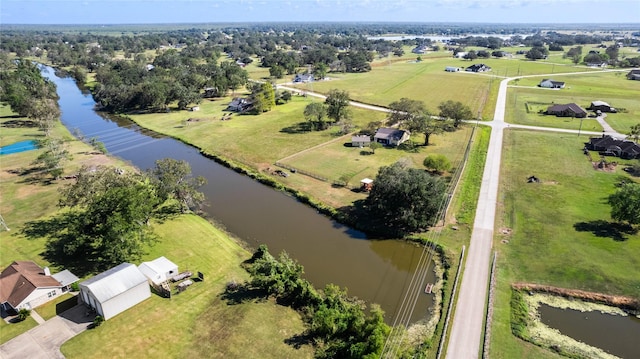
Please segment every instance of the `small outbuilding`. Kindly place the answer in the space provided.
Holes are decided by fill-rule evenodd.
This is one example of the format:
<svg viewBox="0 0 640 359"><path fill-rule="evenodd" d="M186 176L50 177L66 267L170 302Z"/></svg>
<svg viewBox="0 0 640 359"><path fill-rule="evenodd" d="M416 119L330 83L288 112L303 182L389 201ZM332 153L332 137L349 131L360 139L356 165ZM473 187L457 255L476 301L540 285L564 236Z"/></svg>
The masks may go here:
<svg viewBox="0 0 640 359"><path fill-rule="evenodd" d="M445 69L446 72L456 72L460 71L460 68L458 67L451 66L447 66Z"/></svg>
<svg viewBox="0 0 640 359"><path fill-rule="evenodd" d="M626 76L626 78L630 80L640 80L640 69L632 69Z"/></svg>
<svg viewBox="0 0 640 359"><path fill-rule="evenodd" d="M128 263L123 263L80 283L80 300L86 305L92 309L106 320L136 305L150 297L151 293L147 278L134 264Z"/></svg>
<svg viewBox="0 0 640 359"><path fill-rule="evenodd" d="M351 146L354 147L365 147L370 145L371 141L371 137L368 135L354 135L356 136L352 136L351 142Z"/></svg>
<svg viewBox="0 0 640 359"><path fill-rule="evenodd" d="M138 268L148 279L151 284L155 286L159 286L163 283L168 281L179 273L177 265L162 255L161 257L149 262L144 262L139 265Z"/></svg>
<svg viewBox="0 0 640 359"><path fill-rule="evenodd" d="M611 113L615 113L618 111L613 107L612 107L607 103L603 101L592 101L589 108L586 109L593 111L598 111Z"/></svg>
<svg viewBox="0 0 640 359"><path fill-rule="evenodd" d="M303 82L304 83L309 82L313 82L314 81L314 77L313 74L296 74L294 77L293 82L295 83L299 83Z"/></svg>
<svg viewBox="0 0 640 359"><path fill-rule="evenodd" d="M371 191L373 184L373 180L369 178L365 178L360 181L361 185L361 190L366 191Z"/></svg>

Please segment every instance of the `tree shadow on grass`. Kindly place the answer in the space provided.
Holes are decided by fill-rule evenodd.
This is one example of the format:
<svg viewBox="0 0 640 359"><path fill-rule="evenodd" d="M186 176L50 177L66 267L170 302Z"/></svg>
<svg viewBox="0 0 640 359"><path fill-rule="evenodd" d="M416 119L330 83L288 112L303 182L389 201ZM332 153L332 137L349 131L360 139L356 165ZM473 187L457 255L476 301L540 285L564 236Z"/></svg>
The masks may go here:
<svg viewBox="0 0 640 359"><path fill-rule="evenodd" d="M312 345L314 341L314 337L308 333L304 332L304 333L294 335L291 337L284 340L284 343L296 349L300 349L303 345Z"/></svg>
<svg viewBox="0 0 640 359"><path fill-rule="evenodd" d="M581 232L591 232L598 237L605 237L610 238L616 241L625 241L628 239L625 235L631 235L636 234L638 230L630 225L616 222L610 222L603 220L594 220L596 221L584 222L579 222L574 224L575 230Z"/></svg>
<svg viewBox="0 0 640 359"><path fill-rule="evenodd" d="M267 300L267 296L266 292L262 290L249 287L247 284L228 284L226 289L221 295L221 299L225 300L228 305L234 305L241 304L247 302L261 302Z"/></svg>
<svg viewBox="0 0 640 359"><path fill-rule="evenodd" d="M302 122L286 127L280 130L280 132L285 133L294 134L307 133L311 131L310 123L306 122Z"/></svg>
<svg viewBox="0 0 640 359"><path fill-rule="evenodd" d="M10 120L3 123L2 122L2 127L11 128L37 128L38 124L34 121L30 120ZM2 116L1 118L17 118L20 116Z"/></svg>

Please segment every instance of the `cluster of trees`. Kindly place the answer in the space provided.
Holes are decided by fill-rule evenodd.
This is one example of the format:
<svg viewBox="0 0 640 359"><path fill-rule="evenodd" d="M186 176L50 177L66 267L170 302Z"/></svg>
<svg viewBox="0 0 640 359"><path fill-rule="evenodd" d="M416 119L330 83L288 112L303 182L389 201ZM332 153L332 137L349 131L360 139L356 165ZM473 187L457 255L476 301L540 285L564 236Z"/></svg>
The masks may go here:
<svg viewBox="0 0 640 359"><path fill-rule="evenodd" d="M333 124L338 124L341 128L341 133L348 133L354 128L351 119L352 115L349 106L349 96L348 92L342 90L332 89L328 94L324 103L317 102L313 102L307 105L304 110L304 118L309 122L309 129L319 131L324 130Z"/></svg>
<svg viewBox="0 0 640 359"><path fill-rule="evenodd" d="M93 170L83 167L78 174L77 181L63 189L59 203L65 210L52 218L28 223L23 231L30 238L47 238L46 255L48 260L76 270L81 274L101 271L123 262L137 260L156 239L149 222L154 218L160 218L167 215L197 209L204 199L204 195L196 190L206 181L201 177L195 178L191 175L190 167L187 162L170 159L156 161L156 166L147 173L126 172L112 167L104 167Z"/></svg>
<svg viewBox="0 0 640 359"><path fill-rule="evenodd" d="M384 313L378 305L371 305L368 309L364 302L355 298L348 297L346 291L332 284L327 285L322 292L318 292L308 281L302 278L303 267L283 252L277 259L271 255L265 245L261 245L245 266L251 277L250 282L245 284L245 289L260 290L273 297L280 303L289 305L298 311L302 316L307 328L304 335L316 349L315 358L377 358L380 354L390 330L383 317ZM228 286L227 291L238 290L237 286Z"/></svg>
<svg viewBox="0 0 640 359"><path fill-rule="evenodd" d="M615 193L609 196L608 201L611 207L611 217L618 222L625 222L632 226L640 224L640 183L628 182L620 186Z"/></svg>
<svg viewBox="0 0 640 359"><path fill-rule="evenodd" d="M95 98L102 105L104 109L115 112L123 112L135 110L146 110L153 111L165 109L170 103L177 101L178 109L186 109L189 104L199 103L202 97L201 91L205 88L213 89L208 92L213 95L222 96L230 90L234 91L246 84L248 77L247 72L234 62L228 61L218 64L219 55L215 52L202 63L191 57L190 53L173 49L169 49L159 54L151 64L141 61L118 60L112 61L101 67L96 72L96 79L99 83L94 91Z"/></svg>
<svg viewBox="0 0 640 359"><path fill-rule="evenodd" d="M453 131L463 124L463 120L473 120L473 114L469 107L458 101L448 100L438 105L439 112L437 116L430 113L426 108L424 102L407 98L402 98L398 101L392 102L389 106L390 112L387 120L387 124L392 125L397 125L412 132L424 134L425 138L424 146L428 146L431 135L438 134L447 131Z"/></svg>
<svg viewBox="0 0 640 359"><path fill-rule="evenodd" d="M431 174L421 169L412 168L403 162L397 162L390 166L381 167L377 175L372 189L364 204L367 215L386 226L380 229L389 234L403 236L414 232L427 230L431 226L433 226L446 197L446 182L439 176Z"/></svg>

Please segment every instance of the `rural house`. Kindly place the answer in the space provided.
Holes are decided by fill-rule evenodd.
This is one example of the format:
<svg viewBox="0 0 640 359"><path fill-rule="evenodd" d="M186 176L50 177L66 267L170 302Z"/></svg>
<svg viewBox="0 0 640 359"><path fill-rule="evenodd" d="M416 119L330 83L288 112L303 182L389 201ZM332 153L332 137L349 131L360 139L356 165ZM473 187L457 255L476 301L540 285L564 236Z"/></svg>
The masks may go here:
<svg viewBox="0 0 640 359"><path fill-rule="evenodd" d="M445 69L446 72L457 72L461 69L459 67L447 66Z"/></svg>
<svg viewBox="0 0 640 359"><path fill-rule="evenodd" d="M14 261L0 273L0 303L4 310L11 312L18 311L23 308L30 310L49 301L66 292L70 289L70 285L80 280L73 274L67 270L51 275L48 267L42 268L32 261Z"/></svg>
<svg viewBox="0 0 640 359"><path fill-rule="evenodd" d="M148 279L153 286L159 286L163 283L169 280L178 274L179 275L178 266L164 256L162 256L150 262L144 262L139 265L138 268Z"/></svg>
<svg viewBox="0 0 640 359"><path fill-rule="evenodd" d="M314 81L314 76L311 74L296 74L293 80L294 83L306 82L310 82Z"/></svg>
<svg viewBox="0 0 640 359"><path fill-rule="evenodd" d="M379 143L389 146L397 146L409 139L410 135L408 131L391 128L379 128L374 136L374 140Z"/></svg>
<svg viewBox="0 0 640 359"><path fill-rule="evenodd" d="M570 117L583 118L587 116L587 112L582 108L578 105L574 103L567 104L559 104L548 107L545 113L548 115L554 115L558 117Z"/></svg>
<svg viewBox="0 0 640 359"><path fill-rule="evenodd" d="M250 108L252 104L248 99L244 98L240 98L236 97L232 101L228 106L226 110L236 112L243 112Z"/></svg>
<svg viewBox="0 0 640 359"><path fill-rule="evenodd" d="M83 303L94 310L106 320L136 305L150 297L151 293L147 277L133 264L127 263L123 263L81 283L80 284L80 298Z"/></svg>
<svg viewBox="0 0 640 359"><path fill-rule="evenodd" d="M356 136L352 136L351 142L351 146L354 147L362 147L369 146L371 142L371 139L369 135L354 135Z"/></svg>
<svg viewBox="0 0 640 359"><path fill-rule="evenodd" d="M490 67L484 64L473 64L465 69L465 71L470 72L484 72L489 71L492 69Z"/></svg>
<svg viewBox="0 0 640 359"><path fill-rule="evenodd" d="M640 80L640 69L632 69L626 76L626 78L630 80Z"/></svg>
<svg viewBox="0 0 640 359"><path fill-rule="evenodd" d="M596 151L603 155L617 156L623 159L640 159L640 145L630 140L616 139L608 135L604 135L600 137L591 138L588 143L585 143L585 147L589 150Z"/></svg>
<svg viewBox="0 0 640 359"><path fill-rule="evenodd" d="M603 101L593 101L587 109L593 111L599 111L603 112L616 113L617 111L616 109L612 107L607 103Z"/></svg>
<svg viewBox="0 0 640 359"><path fill-rule="evenodd" d="M564 82L556 81L549 79L543 79L539 84L538 86L544 88L546 88L561 89L565 87L565 83Z"/></svg>

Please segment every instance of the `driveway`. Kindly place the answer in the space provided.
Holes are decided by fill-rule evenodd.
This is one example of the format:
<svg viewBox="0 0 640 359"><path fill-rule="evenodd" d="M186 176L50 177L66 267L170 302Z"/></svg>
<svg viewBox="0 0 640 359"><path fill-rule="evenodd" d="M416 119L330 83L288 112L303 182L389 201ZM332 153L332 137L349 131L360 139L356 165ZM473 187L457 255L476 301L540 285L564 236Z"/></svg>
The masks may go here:
<svg viewBox="0 0 640 359"><path fill-rule="evenodd" d="M65 358L60 351L60 346L68 340L83 331L87 329L88 325L93 321L94 315L91 314L87 315L87 308L83 305L78 305L61 314L18 336L0 346L0 358L7 359L21 359L25 358L36 359Z"/></svg>

